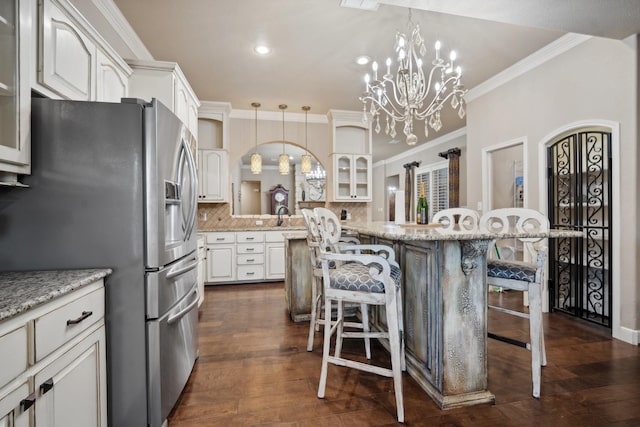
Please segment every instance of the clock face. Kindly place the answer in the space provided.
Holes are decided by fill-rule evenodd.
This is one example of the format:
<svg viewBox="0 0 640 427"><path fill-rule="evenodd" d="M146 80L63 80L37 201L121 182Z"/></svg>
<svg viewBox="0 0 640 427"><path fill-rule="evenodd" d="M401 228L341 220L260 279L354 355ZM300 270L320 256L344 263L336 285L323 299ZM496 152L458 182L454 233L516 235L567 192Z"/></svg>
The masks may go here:
<svg viewBox="0 0 640 427"><path fill-rule="evenodd" d="M274 198L277 202L281 202L285 199L285 195L283 193L279 192L274 194Z"/></svg>
<svg viewBox="0 0 640 427"><path fill-rule="evenodd" d="M323 192L322 188L318 188L313 186L309 186L308 191L310 200L314 201L318 201L322 198Z"/></svg>

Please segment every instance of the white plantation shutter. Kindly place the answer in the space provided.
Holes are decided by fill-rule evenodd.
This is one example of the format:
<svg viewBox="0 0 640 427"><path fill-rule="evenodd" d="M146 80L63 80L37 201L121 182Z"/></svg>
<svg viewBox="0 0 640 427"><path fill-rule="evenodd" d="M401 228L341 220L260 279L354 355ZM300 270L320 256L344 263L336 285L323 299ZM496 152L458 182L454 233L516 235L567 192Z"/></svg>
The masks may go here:
<svg viewBox="0 0 640 427"><path fill-rule="evenodd" d="M413 206L417 206L419 195L420 183L425 182L426 195L429 207L428 220L430 222L433 215L439 211L444 209L448 209L449 205L448 172L448 160L434 163L424 167L415 169L415 186L414 190L415 198ZM415 218L415 211L413 214Z"/></svg>

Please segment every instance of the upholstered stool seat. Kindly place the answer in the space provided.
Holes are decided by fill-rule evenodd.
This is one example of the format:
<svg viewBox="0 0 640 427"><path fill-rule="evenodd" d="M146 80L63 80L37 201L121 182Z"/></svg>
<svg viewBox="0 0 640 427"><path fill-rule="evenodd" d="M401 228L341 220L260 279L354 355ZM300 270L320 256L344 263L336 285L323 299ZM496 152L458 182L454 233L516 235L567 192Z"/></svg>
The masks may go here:
<svg viewBox="0 0 640 427"><path fill-rule="evenodd" d="M536 278L537 265L519 261L508 261L504 260L490 259L487 263L487 273L488 277L498 278L522 281L531 283L535 283Z"/></svg>
<svg viewBox="0 0 640 427"><path fill-rule="evenodd" d="M330 271L329 275L330 279L330 287L334 289L339 289L353 291L381 293L385 291L384 284L380 281L373 278L371 274L371 268L376 269L380 275L381 269L373 265L372 267L357 263L347 263ZM401 273L399 267L394 266L390 266L390 276L396 287L400 286Z"/></svg>

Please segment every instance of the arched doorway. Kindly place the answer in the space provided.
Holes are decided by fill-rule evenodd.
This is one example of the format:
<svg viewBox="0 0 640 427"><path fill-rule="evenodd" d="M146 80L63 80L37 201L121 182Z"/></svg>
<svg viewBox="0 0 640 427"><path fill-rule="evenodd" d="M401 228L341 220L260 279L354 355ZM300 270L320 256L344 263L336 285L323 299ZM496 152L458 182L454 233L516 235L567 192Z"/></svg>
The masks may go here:
<svg viewBox="0 0 640 427"><path fill-rule="evenodd" d="M555 228L568 228L584 232L584 239L555 239L549 242L549 304L551 309L607 327L612 328L612 236L612 210L613 206L612 175L613 166L612 155L612 134L609 128L584 126L558 135L546 146L547 182L547 207L551 226Z"/></svg>

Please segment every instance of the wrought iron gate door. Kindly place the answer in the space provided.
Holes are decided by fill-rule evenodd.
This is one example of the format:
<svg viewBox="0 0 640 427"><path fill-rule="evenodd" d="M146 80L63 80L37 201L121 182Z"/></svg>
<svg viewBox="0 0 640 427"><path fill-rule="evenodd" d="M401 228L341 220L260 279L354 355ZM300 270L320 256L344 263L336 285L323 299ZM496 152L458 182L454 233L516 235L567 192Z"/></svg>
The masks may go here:
<svg viewBox="0 0 640 427"><path fill-rule="evenodd" d="M550 305L554 311L559 311L611 328L611 197L611 132L585 131L572 134L557 141L547 149L548 180L548 211L552 227L578 230L584 232L584 238L550 239L549 275Z"/></svg>

